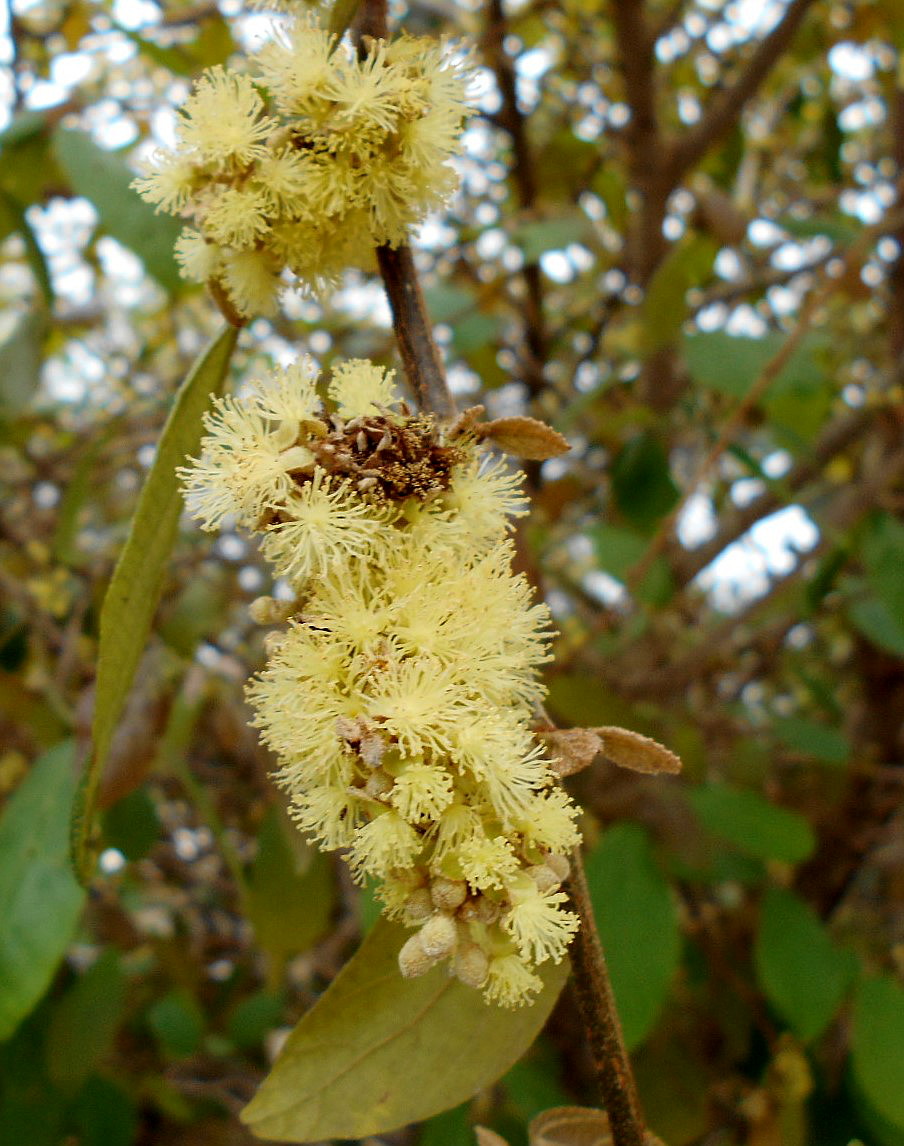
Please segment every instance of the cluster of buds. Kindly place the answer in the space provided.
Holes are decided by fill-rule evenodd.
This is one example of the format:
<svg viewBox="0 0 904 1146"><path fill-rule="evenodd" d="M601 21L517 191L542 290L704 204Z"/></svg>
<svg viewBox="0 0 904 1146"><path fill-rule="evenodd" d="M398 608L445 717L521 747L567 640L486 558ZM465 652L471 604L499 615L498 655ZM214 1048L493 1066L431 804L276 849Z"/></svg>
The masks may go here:
<svg viewBox="0 0 904 1146"><path fill-rule="evenodd" d="M257 621L284 624L268 636L268 665L248 686L256 723L279 760L278 780L289 793L294 818L324 849L344 851L356 880L373 879L387 915L415 929L399 954L401 973L415 977L443 960L462 982L483 990L487 1001L511 1007L529 1001L541 986L536 965L561 959L579 924L560 886L568 871L567 854L578 842L575 805L554 781L548 758L532 730L533 712L543 693L537 669L549 657L549 613L512 568L511 518L526 512L518 476L484 453L472 417L441 425L433 416L413 413L394 393L392 375L364 360L336 365L321 401L314 364L303 360L255 382L244 397L219 399L207 418L201 456L181 471L190 510L211 530L229 518L260 536L263 553L292 590L291 602L261 597L252 608Z"/></svg>
<svg viewBox="0 0 904 1146"><path fill-rule="evenodd" d="M446 200L458 181L448 159L460 150L461 127L467 114L465 65L446 44L425 38L403 37L391 43L369 40L362 56L308 19L299 20L264 44L253 59L255 77L220 67L205 71L181 111L175 148L156 153L135 188L159 209L188 219L175 250L185 278L207 283L225 314L235 322L274 311L284 269L292 273L302 289L321 290L351 266L371 267L375 246L402 244L409 229Z"/></svg>

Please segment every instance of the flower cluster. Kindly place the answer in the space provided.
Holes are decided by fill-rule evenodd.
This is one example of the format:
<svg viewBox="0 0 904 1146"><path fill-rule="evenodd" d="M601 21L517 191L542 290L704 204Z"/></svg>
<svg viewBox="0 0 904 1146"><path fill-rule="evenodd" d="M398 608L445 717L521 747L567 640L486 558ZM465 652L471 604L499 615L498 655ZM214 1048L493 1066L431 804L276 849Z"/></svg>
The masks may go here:
<svg viewBox="0 0 904 1146"><path fill-rule="evenodd" d="M292 271L303 288L318 290L330 284L349 266L369 266L376 245L403 243L408 229L445 200L457 182L448 158L459 151L461 128L467 112L465 67L446 44L423 38L404 37L391 43L369 40L367 54L361 57L310 19L300 19L262 46L256 57L256 78L217 66L204 73L182 110L174 150L157 152L135 188L158 209L190 219L175 248L185 278L208 283L220 299L241 318L273 312L283 270Z"/></svg>
<svg viewBox="0 0 904 1146"><path fill-rule="evenodd" d="M336 366L326 390L326 411L317 394L315 368L305 359L256 383L245 397L220 399L208 417L201 456L182 471L189 508L211 530L228 516L260 535L263 552L296 594L291 605L262 597L252 608L261 622L289 621L286 629L270 634L268 664L247 690L263 737L279 758L278 779L290 793L295 820L326 849L344 849L356 880L374 879L388 915L417 929L399 952L402 974L416 976L444 959L462 982L483 989L487 1000L511 1007L527 1001L542 986L535 965L562 957L578 925L560 887L569 867L565 855L577 844L576 808L552 778L548 761L531 730L532 709L543 693L536 669L548 657L549 619L545 606L532 603L530 587L513 569L508 519L525 511L518 478L482 454L467 418L446 427L396 400L390 374L364 360Z"/></svg>

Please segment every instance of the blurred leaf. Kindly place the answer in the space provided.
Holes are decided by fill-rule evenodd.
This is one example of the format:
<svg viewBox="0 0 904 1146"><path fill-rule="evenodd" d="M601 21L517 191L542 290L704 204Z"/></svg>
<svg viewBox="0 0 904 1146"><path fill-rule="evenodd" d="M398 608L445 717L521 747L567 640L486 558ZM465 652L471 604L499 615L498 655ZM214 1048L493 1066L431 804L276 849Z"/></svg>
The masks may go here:
<svg viewBox="0 0 904 1146"><path fill-rule="evenodd" d="M834 242L846 245L854 241L858 236L860 229L852 218L839 213L831 214L816 213L804 218L797 218L787 215L778 217L775 222L792 236L801 239L809 239L819 236L826 236Z"/></svg>
<svg viewBox="0 0 904 1146"><path fill-rule="evenodd" d="M63 1092L74 1093L81 1087L111 1049L123 1011L125 991L125 985L118 954L115 950L107 950L69 989L56 1005L49 1030L46 1054L49 1076Z"/></svg>
<svg viewBox="0 0 904 1146"><path fill-rule="evenodd" d="M74 192L88 200L97 211L101 225L106 232L136 254L143 262L147 270L168 293L174 293L182 284L173 253L173 246L181 230L181 222L167 215L160 215L130 187L135 174L120 155L100 148L86 132L67 128L56 128L53 137L54 154L67 176Z"/></svg>
<svg viewBox="0 0 904 1146"><path fill-rule="evenodd" d="M43 251L37 240L21 204L11 196L0 191L0 234L3 238L14 231L18 231L24 243L26 256L36 281L42 293L44 302L48 312L52 312L55 302L55 297L48 265Z"/></svg>
<svg viewBox="0 0 904 1146"><path fill-rule="evenodd" d="M330 11L328 26L328 32L340 39L353 22L361 0L336 0Z"/></svg>
<svg viewBox="0 0 904 1146"><path fill-rule="evenodd" d="M85 895L73 877L68 858L68 824L75 788L73 743L65 742L45 753L34 765L9 802L0 821L0 1041L9 1037L46 991L73 934Z"/></svg>
<svg viewBox="0 0 904 1146"><path fill-rule="evenodd" d="M839 731L822 724L796 716L790 717L773 717L772 722L772 730L777 739L790 748L831 764L841 765L847 762L851 753L851 745L845 736Z"/></svg>
<svg viewBox="0 0 904 1146"><path fill-rule="evenodd" d="M469 1103L464 1103L450 1110L437 1115L423 1123L417 1142L417 1146L474 1146L474 1131L471 1123Z"/></svg>
<svg viewBox="0 0 904 1146"><path fill-rule="evenodd" d="M430 316L435 323L447 323L461 317L477 305L477 298L474 292L449 282L440 282L425 288L424 294Z"/></svg>
<svg viewBox="0 0 904 1146"><path fill-rule="evenodd" d="M157 631L169 646L186 658L193 657L198 645L221 627L228 604L228 575L226 569L221 566L200 572L183 587L172 608L158 626Z"/></svg>
<svg viewBox="0 0 904 1146"><path fill-rule="evenodd" d="M138 1117L134 1102L121 1088L105 1078L95 1077L90 1079L78 1096L74 1110L74 1118L80 1132L79 1146L132 1146L138 1130Z"/></svg>
<svg viewBox="0 0 904 1146"><path fill-rule="evenodd" d="M160 836L161 826L154 801L146 787L139 787L113 804L106 812L103 819L103 846L117 848L127 860L133 861L144 858Z"/></svg>
<svg viewBox="0 0 904 1146"><path fill-rule="evenodd" d="M43 356L43 346L48 327L47 320L42 312L28 311L22 315L12 332L0 346L0 418L12 418L19 414L27 407L39 386Z"/></svg>
<svg viewBox="0 0 904 1146"><path fill-rule="evenodd" d="M641 311L643 325L642 348L646 356L670 345L676 340L687 317L686 293L689 289L703 281L712 271L712 264L718 249L717 245L711 238L689 235L673 245L659 265L648 286Z"/></svg>
<svg viewBox="0 0 904 1146"><path fill-rule="evenodd" d="M878 513L868 523L863 546L863 555L868 580L876 595L893 617L904 619L904 524L889 513Z"/></svg>
<svg viewBox="0 0 904 1146"><path fill-rule="evenodd" d="M510 236L511 242L521 249L526 265L538 262L541 255L549 251L566 249L571 243L586 243L591 236L590 224L583 213L576 212L559 217L521 223L514 228Z"/></svg>
<svg viewBox="0 0 904 1146"><path fill-rule="evenodd" d="M758 978L769 1001L802 1040L809 1041L819 1037L835 1015L856 969L856 959L853 954L836 947L813 910L790 891L770 887L764 897L754 952L754 961Z"/></svg>
<svg viewBox="0 0 904 1146"><path fill-rule="evenodd" d="M500 1082L508 1094L510 1103L514 1106L520 1118L527 1123L546 1108L567 1105L568 1098L559 1081L562 1065L558 1057L541 1039L530 1054L514 1065Z"/></svg>
<svg viewBox="0 0 904 1146"><path fill-rule="evenodd" d="M452 325L452 347L457 354L465 355L497 341L501 327L501 320L498 316L475 312L454 321Z"/></svg>
<svg viewBox="0 0 904 1146"><path fill-rule="evenodd" d="M680 936L675 906L669 885L656 864L650 840L642 828L634 824L622 823L608 829L586 860L586 872L596 919L605 951L626 1042L630 1050L636 1047L650 1034L668 997L680 956Z"/></svg>
<svg viewBox="0 0 904 1146"><path fill-rule="evenodd" d="M83 881L91 877L93 864L89 852L98 786L113 735L147 639L164 580L166 564L175 541L182 504L175 468L196 451L203 432L202 416L211 394L221 391L237 336L236 328L226 327L199 357L176 396L138 502L128 536L109 584L101 613L95 708L92 728L93 750L78 796L73 824L73 847L76 870Z"/></svg>
<svg viewBox="0 0 904 1146"><path fill-rule="evenodd" d="M335 901L332 863L324 853L305 843L295 827L274 806L269 809L258 838L258 852L250 874L247 913L259 943L270 955L274 965L270 984L276 983L288 956L308 950L328 929ZM287 831L297 837L299 851L294 853L287 837Z"/></svg>
<svg viewBox="0 0 904 1146"><path fill-rule="evenodd" d="M815 837L809 822L798 813L776 806L754 791L731 788L721 784L710 784L693 790L688 795L695 813L710 833L728 841L751 856L793 863L801 862L811 854L815 846Z"/></svg>
<svg viewBox="0 0 904 1146"><path fill-rule="evenodd" d="M50 1007L41 1006L23 1022L13 1038L6 1042L0 1041L0 1145L5 1146L60 1146L66 1109L65 1097L48 1081L44 1068L44 1042Z"/></svg>
<svg viewBox="0 0 904 1146"><path fill-rule="evenodd" d="M242 1050L251 1050L261 1047L267 1034L279 1025L282 1017L285 1001L282 995L266 991L259 991L254 994L243 998L234 1009L228 1020L228 1034L233 1043Z"/></svg>
<svg viewBox="0 0 904 1146"><path fill-rule="evenodd" d="M877 977L861 981L855 996L852 1043L852 1068L856 1080L870 1104L874 1107L878 1115L904 1135L904 1087L902 1083L902 1065L904 1061L904 989L890 977Z"/></svg>
<svg viewBox="0 0 904 1146"><path fill-rule="evenodd" d="M191 1055L198 1050L205 1030L204 1016L195 999L185 991L172 991L153 1004L147 1012L147 1022L158 1041L164 1054L168 1057L177 1058Z"/></svg>
<svg viewBox="0 0 904 1146"><path fill-rule="evenodd" d="M428 1118L460 1103L500 1077L531 1045L553 1006L567 974L567 961L542 968L546 988L531 1006L508 1010L486 1005L480 992L462 985L441 966L412 981L401 978L396 957L408 934L405 929L381 920L313 1009L302 1018L257 1094L241 1116L257 1136L296 1142L365 1137Z"/></svg>
<svg viewBox="0 0 904 1146"><path fill-rule="evenodd" d="M634 1056L635 1074L642 1106L651 1129L669 1146L684 1146L704 1139L709 1125L708 1112L708 1075L701 1058L703 1048L691 1048L682 1040L681 1035L667 1027L667 1040L658 1038L651 1040Z"/></svg>
<svg viewBox="0 0 904 1146"><path fill-rule="evenodd" d="M890 654L904 659L904 622L892 614L881 600L871 597L857 601L849 607L848 614L852 624L859 632L879 648Z"/></svg>
<svg viewBox="0 0 904 1146"><path fill-rule="evenodd" d="M611 473L612 492L619 509L637 528L648 529L677 504L680 494L671 476L668 455L659 440L651 433L645 432L635 437L623 447L613 462Z"/></svg>

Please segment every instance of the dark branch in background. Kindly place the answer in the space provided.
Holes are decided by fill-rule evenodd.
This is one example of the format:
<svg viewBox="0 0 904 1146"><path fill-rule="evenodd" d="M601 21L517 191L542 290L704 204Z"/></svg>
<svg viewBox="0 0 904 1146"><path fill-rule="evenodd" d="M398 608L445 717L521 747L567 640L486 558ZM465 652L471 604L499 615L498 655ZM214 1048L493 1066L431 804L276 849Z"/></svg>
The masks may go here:
<svg viewBox="0 0 904 1146"><path fill-rule="evenodd" d="M636 224L632 227L627 240L626 262L629 277L642 284L647 282L667 247L662 230L668 196L674 185L669 158L660 131L656 110L655 41L647 21L644 0L614 0L612 11L619 65L625 88L625 98L630 110L630 120L623 132L627 152L632 188L641 198Z"/></svg>
<svg viewBox="0 0 904 1146"><path fill-rule="evenodd" d="M511 140L513 155L512 173L517 190L519 205L527 213L537 204L537 188L524 117L518 106L515 69L503 46L508 27L501 0L489 0L483 47L487 60L494 72L502 103L495 122L508 133ZM548 340L544 311L541 272L539 263L528 263L523 267L522 275L526 291L523 334L527 356L524 380L532 396L538 394L544 388L543 371L548 355Z"/></svg>
<svg viewBox="0 0 904 1146"><path fill-rule="evenodd" d="M734 84L715 95L705 110L699 122L676 143L669 158L673 185L726 135L737 123L745 106L761 85L778 60L788 49L813 0L791 0L782 18L752 53Z"/></svg>
<svg viewBox="0 0 904 1146"><path fill-rule="evenodd" d="M631 1065L623 1040L602 949L596 928L579 849L574 855L567 889L580 919L580 929L571 951L574 977L601 1092L609 1117L614 1146L644 1146L645 1129L636 1094ZM394 324L409 381L424 407L443 417L454 410L432 334L412 255L408 246L393 250L382 246L377 252L380 269L393 312ZM356 30L360 50L364 36L387 39L387 0L364 0Z"/></svg>

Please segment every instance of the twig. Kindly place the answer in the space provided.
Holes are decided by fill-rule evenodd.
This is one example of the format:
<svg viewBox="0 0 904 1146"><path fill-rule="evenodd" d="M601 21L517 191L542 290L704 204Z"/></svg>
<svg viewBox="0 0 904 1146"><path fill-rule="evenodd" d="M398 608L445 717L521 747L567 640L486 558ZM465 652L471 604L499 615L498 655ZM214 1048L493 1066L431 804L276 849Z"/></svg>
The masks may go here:
<svg viewBox="0 0 904 1146"><path fill-rule="evenodd" d="M576 851L572 857L572 871L564 886L580 919L580 927L571 945L570 954L579 1006L587 1035L604 1107L609 1117L615 1146L643 1146L645 1130L629 1057L625 1046L602 946L594 920L593 911L580 851Z"/></svg>

